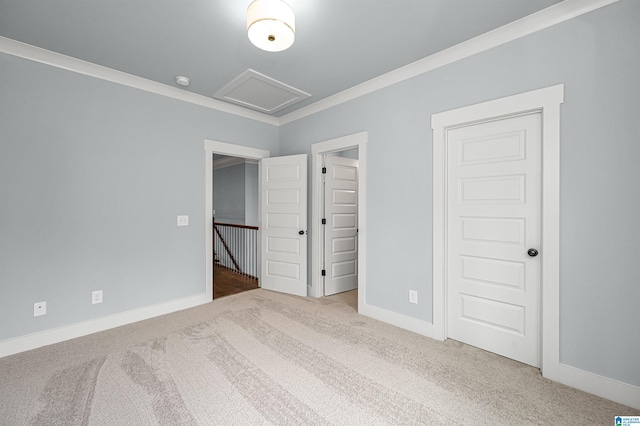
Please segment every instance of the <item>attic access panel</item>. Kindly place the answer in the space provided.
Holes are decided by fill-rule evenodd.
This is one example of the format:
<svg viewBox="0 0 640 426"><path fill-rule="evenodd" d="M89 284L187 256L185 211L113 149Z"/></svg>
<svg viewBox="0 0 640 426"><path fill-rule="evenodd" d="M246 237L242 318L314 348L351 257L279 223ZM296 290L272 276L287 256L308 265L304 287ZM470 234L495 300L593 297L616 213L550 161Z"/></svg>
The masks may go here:
<svg viewBox="0 0 640 426"><path fill-rule="evenodd" d="M243 73L214 94L213 98L233 103L265 113L272 114L282 109L309 98L312 95L278 81L250 69Z"/></svg>

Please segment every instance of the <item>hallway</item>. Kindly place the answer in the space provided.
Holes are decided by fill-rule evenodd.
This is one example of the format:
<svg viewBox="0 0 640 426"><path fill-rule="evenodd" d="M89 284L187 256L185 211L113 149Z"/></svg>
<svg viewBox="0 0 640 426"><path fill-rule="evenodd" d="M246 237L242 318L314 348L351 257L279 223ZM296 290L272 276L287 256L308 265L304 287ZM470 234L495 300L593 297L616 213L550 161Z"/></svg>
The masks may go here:
<svg viewBox="0 0 640 426"><path fill-rule="evenodd" d="M217 299L222 297L240 293L245 291L259 288L257 279L243 275L221 266L215 265L214 270L213 299Z"/></svg>

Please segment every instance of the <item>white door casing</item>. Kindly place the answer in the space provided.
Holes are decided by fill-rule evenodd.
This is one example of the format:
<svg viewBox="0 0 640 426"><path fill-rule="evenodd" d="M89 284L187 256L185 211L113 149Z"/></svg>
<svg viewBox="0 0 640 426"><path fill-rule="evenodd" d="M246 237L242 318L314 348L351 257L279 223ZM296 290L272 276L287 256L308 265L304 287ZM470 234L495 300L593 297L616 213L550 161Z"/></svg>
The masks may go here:
<svg viewBox="0 0 640 426"><path fill-rule="evenodd" d="M466 343L536 367L540 367L540 259L545 256L532 257L527 254L528 249L540 249L541 147L541 116L540 111L447 129L446 133L447 179L447 336Z"/></svg>
<svg viewBox="0 0 640 426"><path fill-rule="evenodd" d="M324 155L358 147L359 162L358 167L358 220L359 226L358 241L358 312L365 315L374 316L376 312L371 312L371 306L366 304L366 268L367 226L366 214L367 204L367 149L368 133L365 131L311 144L312 157L311 164L312 187L311 214L311 235L312 241L311 248L312 252L311 261L311 284L309 295L315 297L322 297L324 292L323 283L321 273L324 255L322 239L315 236L322 235L322 206L323 202L321 170L323 166L323 159Z"/></svg>
<svg viewBox="0 0 640 426"><path fill-rule="evenodd" d="M259 169L261 168L259 160L270 156L270 152L266 150L204 139L205 163L205 195L204 193L205 204L205 293L208 300L213 300L213 225L212 221L213 203L213 154L219 154L250 159L258 161ZM260 250L257 251L259 260L261 256ZM260 238L261 230L259 229L258 233ZM260 222L258 227L261 228ZM259 192L259 200L261 196Z"/></svg>
<svg viewBox="0 0 640 426"><path fill-rule="evenodd" d="M261 161L261 213L262 235L261 288L302 296L307 296L307 154L280 157L266 158Z"/></svg>
<svg viewBox="0 0 640 426"><path fill-rule="evenodd" d="M542 325L541 334L542 348L541 369L544 376L559 381L565 381L568 371L559 361L559 178L560 106L564 99L564 85L557 85L432 115L433 143L433 308L432 337L443 341L447 335L447 287L446 283L447 271L447 182L446 133L447 129L521 113L540 111L542 118L542 214L541 242L539 250L544 259L541 263L541 283L542 287L541 310Z"/></svg>
<svg viewBox="0 0 640 426"><path fill-rule="evenodd" d="M358 160L331 155L326 155L325 159L324 188L324 218L327 223L323 226L324 246L324 295L327 296L358 288L358 240Z"/></svg>

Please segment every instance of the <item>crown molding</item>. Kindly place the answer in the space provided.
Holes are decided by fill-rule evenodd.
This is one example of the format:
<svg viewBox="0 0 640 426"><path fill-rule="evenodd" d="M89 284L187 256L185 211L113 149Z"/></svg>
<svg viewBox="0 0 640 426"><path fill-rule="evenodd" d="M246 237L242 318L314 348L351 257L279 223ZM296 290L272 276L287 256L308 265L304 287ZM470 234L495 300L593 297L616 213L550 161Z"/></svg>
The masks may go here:
<svg viewBox="0 0 640 426"><path fill-rule="evenodd" d="M107 81L182 101L207 108L239 116L268 124L278 126L278 119L274 117L184 90L96 64L54 52L4 37L0 37L0 52L36 62Z"/></svg>
<svg viewBox="0 0 640 426"><path fill-rule="evenodd" d="M279 125L284 125L390 86L460 60L566 21L613 3L620 0L566 0L559 3L471 39L377 77L284 115L279 118Z"/></svg>
<svg viewBox="0 0 640 426"><path fill-rule="evenodd" d="M414 77L555 25L619 1L620 0L567 0L434 54L350 88L280 117L275 117L143 78L40 48L0 36L0 52L78 73L168 97L212 109L276 126L284 125Z"/></svg>

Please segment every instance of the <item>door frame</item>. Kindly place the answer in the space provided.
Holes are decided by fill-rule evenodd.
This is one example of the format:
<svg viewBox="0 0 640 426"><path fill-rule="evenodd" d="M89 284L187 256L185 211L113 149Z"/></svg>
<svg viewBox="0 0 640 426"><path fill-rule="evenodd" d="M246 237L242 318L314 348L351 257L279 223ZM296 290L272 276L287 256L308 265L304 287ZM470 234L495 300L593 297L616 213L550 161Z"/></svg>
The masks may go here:
<svg viewBox="0 0 640 426"><path fill-rule="evenodd" d="M366 149L369 133L365 131L354 134L312 144L311 149L312 154L311 175L312 188L311 195L311 235L312 239L311 256L311 286L309 290L309 296L318 298L323 297L324 291L321 279L322 249L321 227L322 191L322 185L321 172L323 155L354 148L358 148L359 165L358 170L358 296L358 312L364 306L366 298L366 177L367 170L366 163Z"/></svg>
<svg viewBox="0 0 640 426"><path fill-rule="evenodd" d="M559 185L560 172L559 167L560 143L560 106L564 100L564 84L545 88L435 114L431 118L433 134L433 314L433 338L444 341L447 337L447 277L446 273L447 261L447 198L446 133L449 128L530 112L540 112L542 116L542 131L541 234L541 310L540 314L541 328L541 370L544 376L554 375L560 366L559 355Z"/></svg>
<svg viewBox="0 0 640 426"><path fill-rule="evenodd" d="M205 159L205 290L206 296L209 301L213 300L213 225L212 221L213 203L213 153L243 158L247 159L258 160L258 176L260 176L261 170L261 159L270 157L270 151L205 139L204 141ZM261 184L259 178L258 187L258 228L259 226L258 235L259 246L258 253L258 262L261 262L261 250L262 246L261 233L262 226L261 221ZM260 282L260 268L258 271L258 282Z"/></svg>

